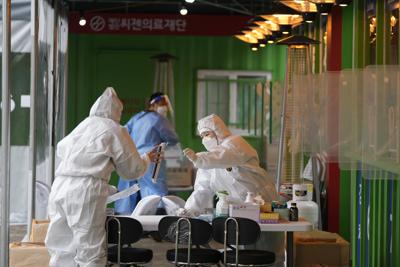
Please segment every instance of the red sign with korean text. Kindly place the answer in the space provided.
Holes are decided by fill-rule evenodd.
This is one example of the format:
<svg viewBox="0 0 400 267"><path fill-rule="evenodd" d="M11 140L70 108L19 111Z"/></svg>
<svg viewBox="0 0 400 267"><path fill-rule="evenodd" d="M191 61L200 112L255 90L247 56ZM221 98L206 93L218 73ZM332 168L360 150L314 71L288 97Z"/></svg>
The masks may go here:
<svg viewBox="0 0 400 267"><path fill-rule="evenodd" d="M91 13L85 14L86 26L79 26L80 15L76 11L70 14L69 23L69 30L73 33L113 34L142 35L232 35L242 30L245 26L250 17L246 16L228 15L221 16L207 15L189 15L185 16L166 14L147 14Z"/></svg>

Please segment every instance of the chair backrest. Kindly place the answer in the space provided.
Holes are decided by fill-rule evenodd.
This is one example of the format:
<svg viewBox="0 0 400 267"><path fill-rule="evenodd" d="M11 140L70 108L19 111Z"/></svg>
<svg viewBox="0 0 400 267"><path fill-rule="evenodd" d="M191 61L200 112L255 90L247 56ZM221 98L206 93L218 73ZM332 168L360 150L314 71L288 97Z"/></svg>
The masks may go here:
<svg viewBox="0 0 400 267"><path fill-rule="evenodd" d="M212 229L211 225L207 222L199 219L189 218L188 219L191 225L191 237L192 245L203 245L207 244L211 239L211 235ZM159 233L162 238L167 241L171 242L175 242L176 238L176 229L178 220L182 217L174 216L166 216L160 220L158 227ZM187 237L189 229L187 221L180 222L180 229L179 244L187 244Z"/></svg>
<svg viewBox="0 0 400 267"><path fill-rule="evenodd" d="M135 219L129 217L111 216L107 216L107 227L108 243L113 244L118 244L119 235L121 239L120 242L121 245L134 243L138 241L142 237L143 229L141 223ZM118 234L120 230L120 235Z"/></svg>
<svg viewBox="0 0 400 267"><path fill-rule="evenodd" d="M246 218L234 217L238 223L238 228L239 236L238 245L245 245L254 244L259 239L260 235L260 226L256 221ZM212 226L212 233L213 239L219 243L224 244L225 221L230 218L221 217L213 219ZM234 220L229 220L227 223L227 245L236 245L236 224Z"/></svg>

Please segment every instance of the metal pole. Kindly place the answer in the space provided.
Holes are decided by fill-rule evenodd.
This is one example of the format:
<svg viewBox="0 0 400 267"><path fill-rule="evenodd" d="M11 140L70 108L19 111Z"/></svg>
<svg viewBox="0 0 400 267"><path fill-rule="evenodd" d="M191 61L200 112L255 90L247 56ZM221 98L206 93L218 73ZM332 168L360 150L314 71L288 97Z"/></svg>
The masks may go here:
<svg viewBox="0 0 400 267"><path fill-rule="evenodd" d="M276 189L279 194L279 191L282 173L283 155L284 153L283 148L284 150L285 137L286 107L287 97L289 86L289 77L291 69L291 48L289 45L288 49L288 53L287 57L288 59L286 69L286 77L282 98L282 107L280 120L281 122L281 128L279 145L278 150L278 159L276 177Z"/></svg>
<svg viewBox="0 0 400 267"><path fill-rule="evenodd" d="M30 177L28 185L28 234L31 234L32 221L35 217L36 193L36 125L36 117L35 113L36 101L37 77L38 55L38 0L34 0L30 3L32 4L31 9L31 62L30 85L30 127L29 131L30 161Z"/></svg>
<svg viewBox="0 0 400 267"><path fill-rule="evenodd" d="M3 32L2 49L2 122L1 143L2 147L1 168L3 172L1 176L2 209L1 210L1 234L0 240L1 244L0 251L0 267L7 267L9 260L9 219L10 181L10 62L11 40L11 0L2 0L2 19L3 23L2 28Z"/></svg>

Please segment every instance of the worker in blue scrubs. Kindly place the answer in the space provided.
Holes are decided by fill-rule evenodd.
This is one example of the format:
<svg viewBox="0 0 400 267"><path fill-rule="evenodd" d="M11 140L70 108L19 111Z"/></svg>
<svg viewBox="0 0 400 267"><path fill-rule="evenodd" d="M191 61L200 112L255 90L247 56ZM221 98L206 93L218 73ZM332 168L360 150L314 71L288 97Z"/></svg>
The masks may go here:
<svg viewBox="0 0 400 267"><path fill-rule="evenodd" d="M151 95L147 110L138 113L131 118L125 126L127 128L130 135L136 145L139 154L151 151L157 145L165 141L169 147L178 144L178 137L172 125L167 117L168 111L170 107L167 96L159 92ZM140 192L134 194L129 197L116 201L115 206L115 212L119 214L131 214L135 208L140 199L150 195L164 196L168 194L168 189L166 179L166 163L163 159L158 176L157 182L154 184L151 178L154 167L153 162L149 167L143 177L136 181L126 181L123 177L119 177L118 190L121 191L137 183L140 185Z"/></svg>

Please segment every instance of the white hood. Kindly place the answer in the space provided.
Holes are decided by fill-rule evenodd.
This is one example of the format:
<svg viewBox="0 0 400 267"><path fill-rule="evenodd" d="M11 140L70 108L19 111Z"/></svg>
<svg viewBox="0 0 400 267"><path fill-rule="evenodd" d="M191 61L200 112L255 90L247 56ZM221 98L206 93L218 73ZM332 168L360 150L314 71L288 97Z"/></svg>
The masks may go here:
<svg viewBox="0 0 400 267"><path fill-rule="evenodd" d="M89 116L94 116L111 119L119 123L120 122L121 114L123 109L123 105L119 98L118 97L115 91L112 87L108 87L103 93L96 101L91 108Z"/></svg>
<svg viewBox="0 0 400 267"><path fill-rule="evenodd" d="M214 114L212 114L208 116L203 118L198 121L198 127L199 134L201 134L206 131L212 131L216 134L219 141L221 141L226 138L226 137L231 135L231 132L220 117Z"/></svg>

